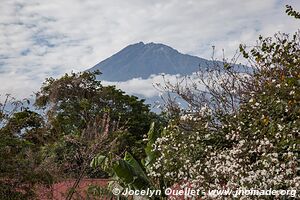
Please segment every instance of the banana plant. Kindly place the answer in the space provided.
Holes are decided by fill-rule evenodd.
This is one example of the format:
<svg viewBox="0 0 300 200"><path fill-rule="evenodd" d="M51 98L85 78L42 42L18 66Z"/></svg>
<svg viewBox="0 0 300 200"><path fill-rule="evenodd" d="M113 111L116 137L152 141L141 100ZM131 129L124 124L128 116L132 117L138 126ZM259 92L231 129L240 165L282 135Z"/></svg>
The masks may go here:
<svg viewBox="0 0 300 200"><path fill-rule="evenodd" d="M141 190L142 189L150 188L155 189L154 185L148 177L147 174L147 169L150 165L157 158L157 154L152 150L154 143L158 136L158 134L155 134L154 128L156 124L152 123L149 130L148 135L148 142L145 149L146 158L139 163L129 152L126 152L123 159L115 160L111 159L106 156L99 154L93 159L91 163L91 167L102 167L102 169L108 169L111 171L115 178L120 181L120 184L131 189ZM107 163L110 163L108 168L107 167Z"/></svg>
<svg viewBox="0 0 300 200"><path fill-rule="evenodd" d="M153 150L153 145L158 137L159 136L155 131L155 125L156 124L152 123L149 130L147 135L148 141L148 142L145 148L146 157L142 162L145 167L147 167L153 163L158 156L156 151L155 153Z"/></svg>

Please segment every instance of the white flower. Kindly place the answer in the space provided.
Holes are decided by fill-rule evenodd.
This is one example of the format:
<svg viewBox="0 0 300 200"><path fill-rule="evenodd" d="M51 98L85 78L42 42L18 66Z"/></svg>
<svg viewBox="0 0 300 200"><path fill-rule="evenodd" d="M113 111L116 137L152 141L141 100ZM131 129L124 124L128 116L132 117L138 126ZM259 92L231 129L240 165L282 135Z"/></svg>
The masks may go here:
<svg viewBox="0 0 300 200"><path fill-rule="evenodd" d="M261 175L265 176L267 173L267 171L265 169L261 171Z"/></svg>
<svg viewBox="0 0 300 200"><path fill-rule="evenodd" d="M205 125L205 128L208 128L208 121Z"/></svg>
<svg viewBox="0 0 300 200"><path fill-rule="evenodd" d="M282 131L284 127L279 124L277 124L279 131Z"/></svg>

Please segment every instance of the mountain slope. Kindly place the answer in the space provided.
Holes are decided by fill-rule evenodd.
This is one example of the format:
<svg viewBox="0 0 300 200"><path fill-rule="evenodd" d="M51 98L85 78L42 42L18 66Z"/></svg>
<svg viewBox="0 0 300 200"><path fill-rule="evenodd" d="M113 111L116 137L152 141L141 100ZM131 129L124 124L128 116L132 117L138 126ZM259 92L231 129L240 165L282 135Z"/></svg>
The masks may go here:
<svg viewBox="0 0 300 200"><path fill-rule="evenodd" d="M101 62L96 65L87 71L92 71L99 70L103 73L100 77L100 79L110 81L125 81L134 78L140 77L144 79L148 78L152 74L159 74L163 73L168 74L176 74L187 75L199 70L199 66L211 65L212 62L198 57L180 53L176 50L168 46L161 44L151 43L145 44L141 42L126 47L117 53Z"/></svg>

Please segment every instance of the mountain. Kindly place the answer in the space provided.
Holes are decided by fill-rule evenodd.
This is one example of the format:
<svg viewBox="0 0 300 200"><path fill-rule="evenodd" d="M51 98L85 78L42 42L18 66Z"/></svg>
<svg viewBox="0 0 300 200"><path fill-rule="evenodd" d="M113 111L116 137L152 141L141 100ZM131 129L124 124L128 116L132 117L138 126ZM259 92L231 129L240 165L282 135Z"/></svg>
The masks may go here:
<svg viewBox="0 0 300 200"><path fill-rule="evenodd" d="M167 74L176 75L174 74L187 75L191 74L199 70L199 66L212 65L212 61L205 60L205 59L194 56L183 54L172 48L168 46L163 44L153 43L148 43L138 42L140 43L133 44L126 47L117 53L99 63L87 71L92 71L99 70L103 73L100 77L100 79L108 81L125 81L134 78L140 77L146 79L153 74L159 74L163 73Z"/></svg>
<svg viewBox="0 0 300 200"><path fill-rule="evenodd" d="M163 100L159 97L161 91L159 91L153 87L153 83L165 84L165 79L162 79L162 76L153 76L151 75L169 74L168 78L173 77L173 82L175 76L171 76L179 74L181 76L190 75L194 72L199 71L200 67L208 67L213 70L217 64L222 67L223 63L219 61L210 61L202 58L181 53L171 47L163 44L153 43L146 43L140 42L128 46L110 57L102 61L86 71L93 71L98 70L103 73L98 78L99 80L103 80L102 84L114 84L118 88L130 94L146 100L145 102L153 106L156 105L157 100L162 105L164 104ZM241 65L234 65L232 67L240 72L251 72L251 68L246 67L244 68L240 68ZM159 109L152 107L152 110L156 112L160 112ZM175 82L172 83L175 84L177 79L175 78Z"/></svg>

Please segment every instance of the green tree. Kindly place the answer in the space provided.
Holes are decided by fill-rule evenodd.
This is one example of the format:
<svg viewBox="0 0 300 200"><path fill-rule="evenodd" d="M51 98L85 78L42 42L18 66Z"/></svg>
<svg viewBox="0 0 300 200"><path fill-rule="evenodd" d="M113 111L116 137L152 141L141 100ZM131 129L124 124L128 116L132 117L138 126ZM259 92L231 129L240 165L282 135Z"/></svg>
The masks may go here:
<svg viewBox="0 0 300 200"><path fill-rule="evenodd" d="M122 91L117 89L113 86L104 86L96 78L97 73L84 72L68 74L58 79L48 78L38 93L37 92L36 105L40 108L45 108L47 119L47 124L52 140L48 145L51 156L59 167L59 171L65 172L67 176L77 175L83 166L90 162L92 152L100 152L104 153L113 152L119 156L123 156L126 151L130 152L136 157L144 157L143 149L144 145L142 138L149 128L152 121L157 119L156 114L150 112L149 106L144 104L144 100L140 100L136 97L127 95ZM99 138L104 135L105 137L100 143ZM89 175L93 176L92 171Z"/></svg>
<svg viewBox="0 0 300 200"><path fill-rule="evenodd" d="M27 108L23 106L22 102L15 101L8 96L5 103L1 104L1 113L0 146L0 199L36 199L36 186L49 186L52 182L52 178L47 169L39 168L42 161L42 157L40 153L40 148L44 141L40 137L43 127L43 120L37 113L27 110Z"/></svg>

